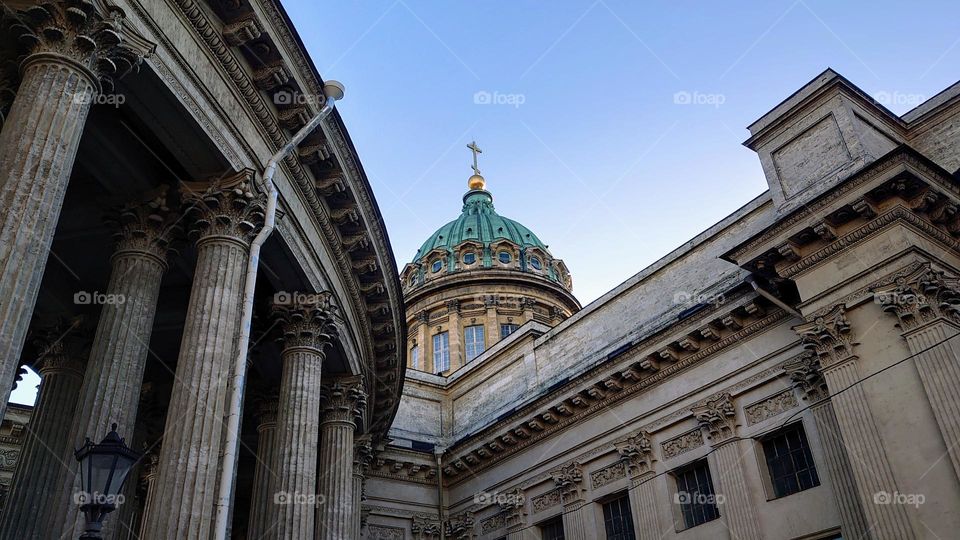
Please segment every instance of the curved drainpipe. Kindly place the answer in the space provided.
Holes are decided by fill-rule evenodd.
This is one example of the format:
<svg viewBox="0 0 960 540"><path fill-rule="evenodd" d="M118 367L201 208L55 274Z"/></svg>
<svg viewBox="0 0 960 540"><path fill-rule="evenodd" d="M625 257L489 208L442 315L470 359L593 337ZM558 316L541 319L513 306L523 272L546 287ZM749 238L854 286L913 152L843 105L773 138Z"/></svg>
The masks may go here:
<svg viewBox="0 0 960 540"><path fill-rule="evenodd" d="M335 101L343 97L344 86L337 81L329 80L324 85L325 103L321 110L282 147L268 161L261 179L261 188L267 191L267 202L264 226L252 242L250 248L244 290L240 332L237 355L234 363L227 423L227 440L225 445L216 505L215 540L226 540L231 516L231 501L234 487L240 439L239 433L246 374L246 358L248 354L254 296L261 246L274 231L278 193L273 179L280 160L284 158L334 110Z"/></svg>

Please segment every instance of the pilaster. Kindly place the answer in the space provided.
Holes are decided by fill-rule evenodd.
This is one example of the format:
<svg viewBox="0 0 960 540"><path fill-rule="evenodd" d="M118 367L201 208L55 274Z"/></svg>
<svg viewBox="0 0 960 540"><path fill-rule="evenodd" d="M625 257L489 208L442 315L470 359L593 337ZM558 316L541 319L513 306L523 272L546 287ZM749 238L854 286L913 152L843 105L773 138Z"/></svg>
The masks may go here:
<svg viewBox="0 0 960 540"><path fill-rule="evenodd" d="M352 474L353 486L353 523L350 538L359 538L362 529L361 522L362 515L361 508L363 500L365 500L365 481L373 456L373 448L369 436L361 436L356 439L354 446L353 475Z"/></svg>
<svg viewBox="0 0 960 540"><path fill-rule="evenodd" d="M759 524L743 466L743 461L748 450L738 438L736 433L738 426L735 407L730 394L725 393L693 408L692 412L702 430L706 432L706 439L715 449L709 458L718 483L718 505L729 529L732 537L747 540L761 540Z"/></svg>
<svg viewBox="0 0 960 540"><path fill-rule="evenodd" d="M943 272L932 269L929 264L925 264L910 275L898 278L892 286L875 291L875 299L885 311L896 315L911 353L916 356L915 364L927 398L930 404L956 474L960 479L960 340L956 337L960 332L960 279L949 277Z"/></svg>
<svg viewBox="0 0 960 540"><path fill-rule="evenodd" d="M584 496L583 471L580 462L574 462L551 472L551 476L560 493L563 510L563 522L565 538L569 540L588 540L594 538L593 520L590 514L590 509Z"/></svg>
<svg viewBox="0 0 960 540"><path fill-rule="evenodd" d="M863 539L870 538L866 521L848 455L843 443L833 404L829 397L829 390L820 370L819 360L812 354L805 354L785 364L784 369L790 378L793 386L803 401L808 403L817 428L830 477L832 489L840 512L842 532L845 538Z"/></svg>
<svg viewBox="0 0 960 540"><path fill-rule="evenodd" d="M626 465L631 487L629 493L633 522L639 540L660 540L663 531L660 526L657 509L657 499L653 479L655 475L653 465L656 461L650 434L642 431L614 443L616 449L621 459Z"/></svg>
<svg viewBox="0 0 960 540"><path fill-rule="evenodd" d="M463 330L461 325L460 312L460 304L459 300L449 300L446 304L448 316L448 330L450 361L450 372L454 371L465 364L465 354L462 336Z"/></svg>
<svg viewBox="0 0 960 540"><path fill-rule="evenodd" d="M847 450L862 507L874 538L916 538L903 504L874 504L875 494L899 492L862 385L856 357L853 352L853 334L843 305L838 305L826 314L793 329L804 341L805 347L814 352L819 360L824 378L831 395L843 445Z"/></svg>

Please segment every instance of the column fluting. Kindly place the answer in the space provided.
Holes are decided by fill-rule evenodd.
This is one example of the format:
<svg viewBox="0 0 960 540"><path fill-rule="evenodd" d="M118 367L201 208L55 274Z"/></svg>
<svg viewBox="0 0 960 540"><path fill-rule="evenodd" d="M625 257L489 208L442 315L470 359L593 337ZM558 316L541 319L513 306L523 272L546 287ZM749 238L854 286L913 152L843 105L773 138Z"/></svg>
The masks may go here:
<svg viewBox="0 0 960 540"><path fill-rule="evenodd" d="M322 397L323 418L321 423L320 446L320 468L317 491L320 496L315 538L322 540L340 540L348 538L354 523L353 461L354 433L357 427L356 418L361 412L365 399L361 377L347 377L334 380L324 385Z"/></svg>
<svg viewBox="0 0 960 540"><path fill-rule="evenodd" d="M248 537L252 539L264 538L274 525L274 520L272 511L274 502L272 485L277 448L277 421L278 403L276 399L264 399L259 403L258 412L258 438L253 486L251 493L250 515L248 523Z"/></svg>
<svg viewBox="0 0 960 540"><path fill-rule="evenodd" d="M220 461L226 434L225 417L238 337L249 244L262 222L264 198L251 192L249 186L251 171L243 171L232 178L219 181L214 185L186 185L183 190L184 202L196 218L194 233L197 240L197 261L164 432L155 497L151 498L145 521L145 539L206 540L211 533L215 517Z"/></svg>

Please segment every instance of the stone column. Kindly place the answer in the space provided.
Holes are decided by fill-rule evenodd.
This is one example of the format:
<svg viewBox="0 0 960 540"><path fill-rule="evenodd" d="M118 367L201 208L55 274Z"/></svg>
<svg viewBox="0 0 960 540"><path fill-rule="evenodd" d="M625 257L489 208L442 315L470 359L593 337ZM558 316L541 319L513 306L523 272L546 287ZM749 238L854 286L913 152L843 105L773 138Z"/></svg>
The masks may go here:
<svg viewBox="0 0 960 540"><path fill-rule="evenodd" d="M59 324L44 330L38 344L43 352L39 360L41 381L33 416L27 425L19 462L15 470L5 507L0 518L0 538L37 538L47 529L51 518L67 501L57 504L44 487L52 485L59 476L64 465L75 461L68 430L73 417L83 376L84 366L78 355L73 336L78 332L75 320L73 325Z"/></svg>
<svg viewBox="0 0 960 540"><path fill-rule="evenodd" d="M10 28L28 49L26 59L21 63L22 81L0 136L0 260L0 415L4 412L34 307L82 132L91 104L101 88L101 77L121 74L140 61L140 56L122 42L119 11L106 20L94 7L94 3L44 2L34 6Z"/></svg>
<svg viewBox="0 0 960 540"><path fill-rule="evenodd" d="M569 540L589 540L596 537L596 532L592 528L592 520L588 514L590 509L584 496L582 464L574 462L551 472L551 477L560 491L563 508L563 524L565 538Z"/></svg>
<svg viewBox="0 0 960 540"><path fill-rule="evenodd" d="M708 440L716 450L709 457L718 485L718 505L732 537L745 540L761 540L759 522L755 513L753 501L748 487L742 462L747 451L736 436L736 411L730 395L726 393L693 408L692 411L702 430L706 431Z"/></svg>
<svg viewBox="0 0 960 540"><path fill-rule="evenodd" d="M166 258L172 238L176 234L175 217L166 204L167 190L162 187L145 202L125 205L111 211L110 220L115 229L116 249L111 260L112 267L77 407L70 433L73 446L79 447L87 437L98 442L109 432L112 422L117 424L117 432L132 439L139 403L143 376L149 353L149 345L162 277L167 267ZM72 530L76 537L83 531L85 522L78 505L56 504L60 512L58 518L65 532ZM70 493L80 489L75 459L70 460L57 483L61 492L55 497L60 501L67 501ZM112 538L112 521L117 522L117 515L108 516L103 533L105 538Z"/></svg>
<svg viewBox="0 0 960 540"><path fill-rule="evenodd" d="M196 217L197 261L165 427L155 496L146 514L145 538L207 539L213 526L221 455L226 434L225 422L239 329L243 293L250 242L262 223L265 197L252 193L249 184L253 171L245 171L212 185L185 185L184 202Z"/></svg>
<svg viewBox="0 0 960 540"><path fill-rule="evenodd" d="M449 371L452 372L465 364L465 354L462 336L463 331L460 320L460 304L459 300L449 300L446 304L448 315L448 333L449 343L450 365Z"/></svg>
<svg viewBox="0 0 960 540"><path fill-rule="evenodd" d="M276 441L277 425L278 401L274 399L263 399L259 404L258 411L259 415L258 436L255 471L251 496L250 513L248 524L248 537L252 539L266 538L273 525L274 499L272 485L274 473L273 467L277 459L277 445Z"/></svg>
<svg viewBox="0 0 960 540"><path fill-rule="evenodd" d="M320 540L339 540L347 538L354 524L353 478L353 462L354 432L357 427L356 419L364 406L365 398L361 377L356 376L335 379L323 387L322 400L323 417L320 430L320 471L318 485L319 502L316 538Z"/></svg>
<svg viewBox="0 0 960 540"><path fill-rule="evenodd" d="M639 540L660 540L663 532L660 527L657 510L657 498L653 479L655 475L653 464L656 460L654 456L653 445L649 434L645 432L640 432L632 436L614 443L617 450L626 466L631 485L629 492L634 527Z"/></svg>
<svg viewBox="0 0 960 540"><path fill-rule="evenodd" d="M146 494L143 506L138 539L146 536L146 522L147 513L153 504L153 500L156 496L156 481L159 471L159 452L161 448L158 446L154 446L149 455L144 461L145 465L141 480L143 489Z"/></svg>
<svg viewBox="0 0 960 540"><path fill-rule="evenodd" d="M874 497L879 493L899 492L862 385L856 357L853 353L853 336L842 305L838 305L828 313L793 329L803 338L805 346L816 353L822 367L823 376L830 391L843 444L847 450L860 501L872 534L876 538L912 539L917 537L912 529L904 505L896 504L875 504Z"/></svg>
<svg viewBox="0 0 960 540"><path fill-rule="evenodd" d="M371 461L373 458L373 448L370 441L370 437L365 435L357 439L354 445L353 462L353 484L352 488L353 496L353 513L354 521L351 533L350 538L360 538L361 531L362 505L362 501L366 499L364 486L367 473L369 470Z"/></svg>
<svg viewBox="0 0 960 540"><path fill-rule="evenodd" d="M819 361L813 354L805 354L784 364L784 368L803 401L810 403L810 410L816 424L829 474L834 495L840 512L842 533L845 538L862 539L870 538L866 522L849 460L840 433L833 405L829 398L829 391L820 371Z"/></svg>
<svg viewBox="0 0 960 540"><path fill-rule="evenodd" d="M915 364L956 474L960 478L960 338L951 338L960 334L960 279L946 276L943 272L932 269L929 264L925 264L910 275L898 278L893 286L875 292L875 298L885 311L896 314L911 353L916 356Z"/></svg>
<svg viewBox="0 0 960 540"><path fill-rule="evenodd" d="M267 536L281 540L291 540L315 537L317 466L316 452L320 427L321 372L326 350L335 331L329 294L308 295L297 293L296 299L285 297L289 301L273 305L274 313L283 333L282 370L278 415L277 452L275 458L274 503L272 515L276 525ZM353 443L347 448L338 450L352 457Z"/></svg>

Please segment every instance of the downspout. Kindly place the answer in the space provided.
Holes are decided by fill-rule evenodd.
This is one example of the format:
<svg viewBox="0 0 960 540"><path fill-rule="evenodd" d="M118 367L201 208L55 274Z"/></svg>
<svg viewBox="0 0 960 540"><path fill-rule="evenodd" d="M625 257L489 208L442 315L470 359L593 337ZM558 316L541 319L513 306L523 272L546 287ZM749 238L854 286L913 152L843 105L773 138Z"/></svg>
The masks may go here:
<svg viewBox="0 0 960 540"><path fill-rule="evenodd" d="M334 110L335 101L343 98L344 86L337 81L329 80L324 85L325 102L320 111L282 147L268 161L261 178L260 188L268 193L264 225L252 242L250 248L244 289L238 348L233 370L227 427L227 439L225 444L216 507L215 540L226 540L231 516L231 503L238 459L240 438L239 433L246 374L246 360L248 353L255 288L261 247L274 230L278 195L273 179L280 160L284 158Z"/></svg>
<svg viewBox="0 0 960 540"><path fill-rule="evenodd" d="M445 522L443 512L443 496L442 483L443 479L442 458L443 450L439 448L435 448L435 456L437 467L437 484L438 506L438 513L440 525L440 540L445 540Z"/></svg>
<svg viewBox="0 0 960 540"><path fill-rule="evenodd" d="M788 313L798 318L802 319L804 318L802 314L782 301L766 290L760 287L753 275L746 277L745 279L759 295L773 303Z"/></svg>

